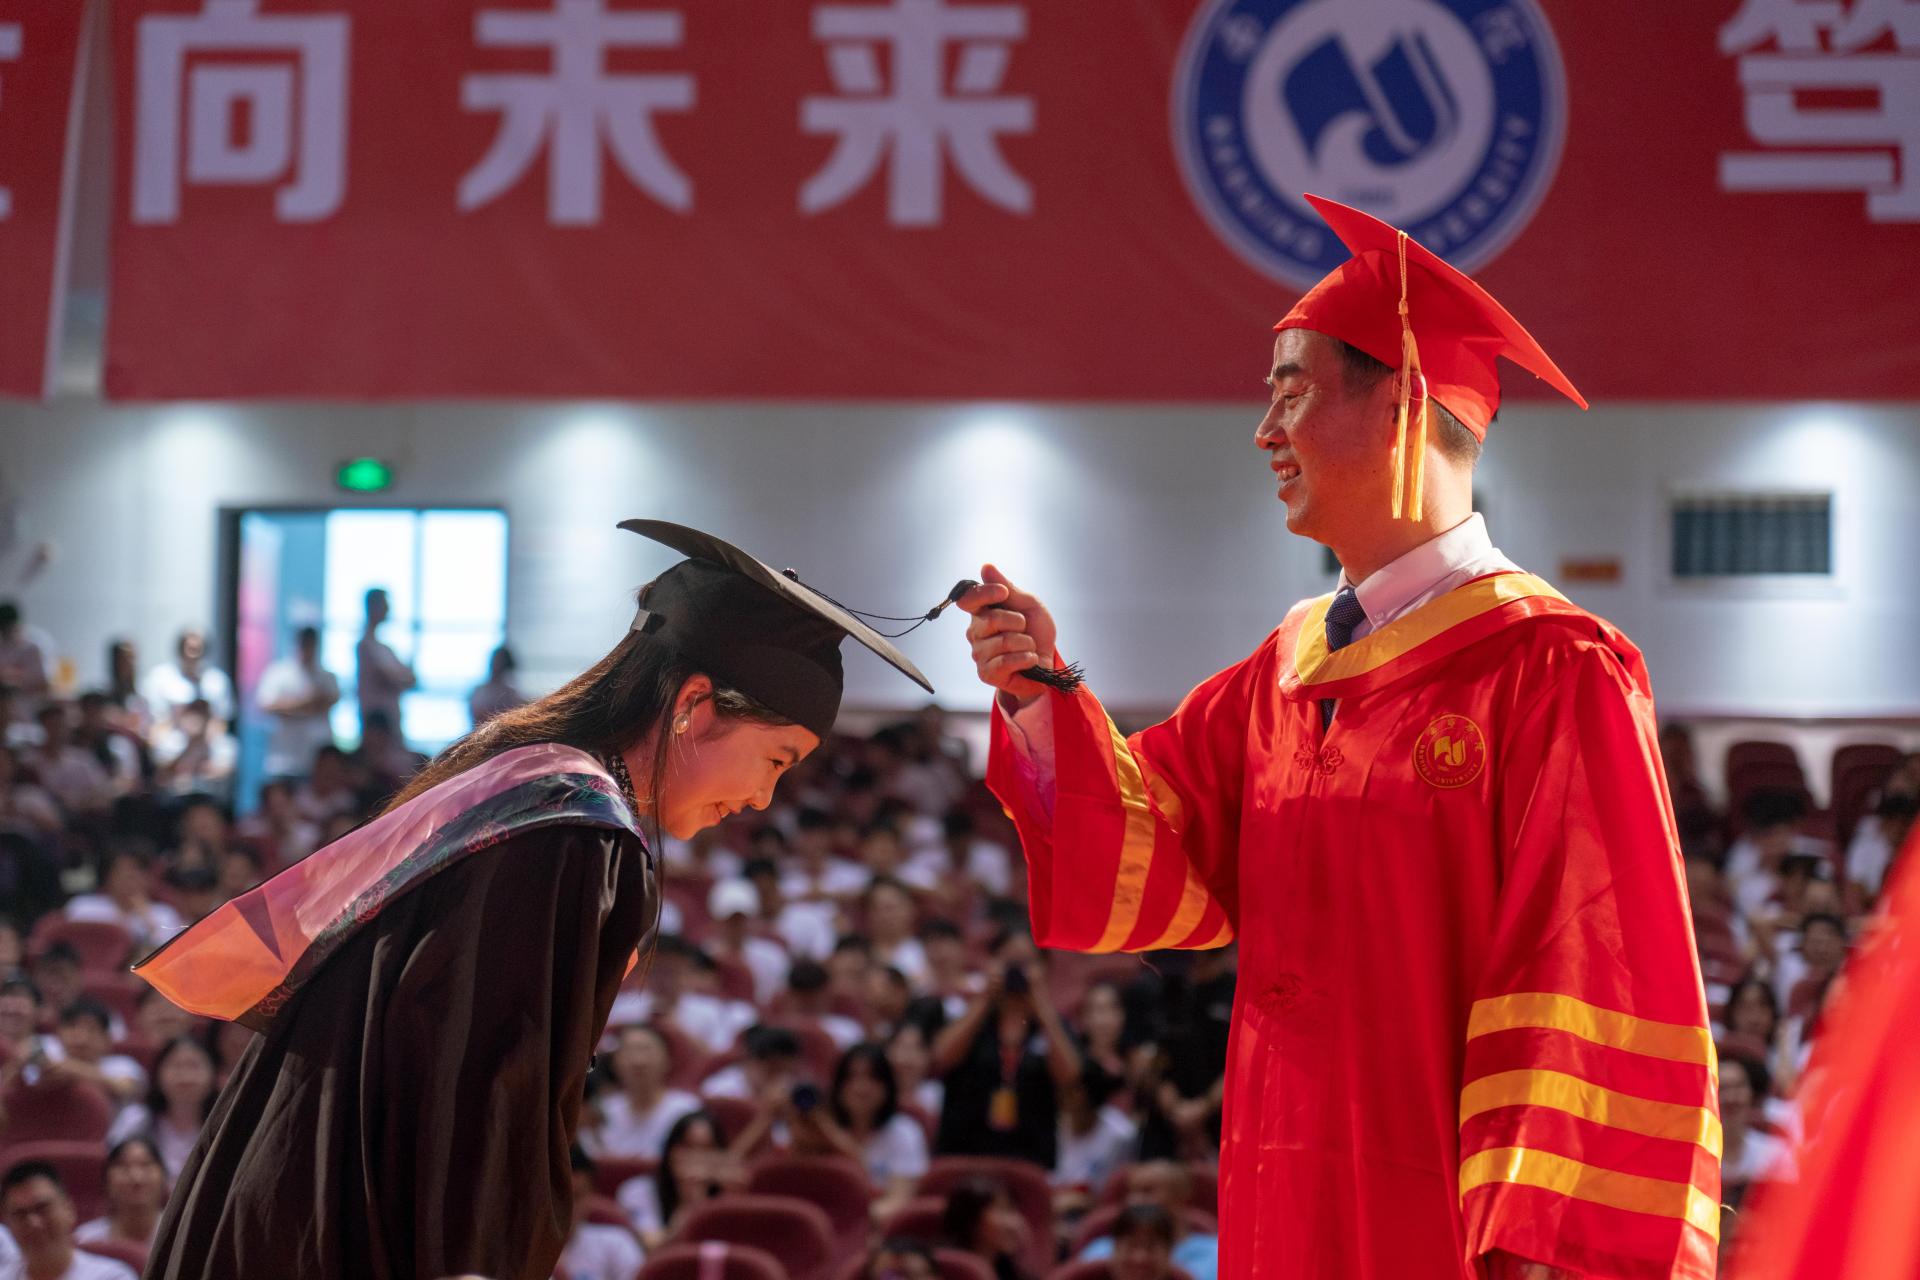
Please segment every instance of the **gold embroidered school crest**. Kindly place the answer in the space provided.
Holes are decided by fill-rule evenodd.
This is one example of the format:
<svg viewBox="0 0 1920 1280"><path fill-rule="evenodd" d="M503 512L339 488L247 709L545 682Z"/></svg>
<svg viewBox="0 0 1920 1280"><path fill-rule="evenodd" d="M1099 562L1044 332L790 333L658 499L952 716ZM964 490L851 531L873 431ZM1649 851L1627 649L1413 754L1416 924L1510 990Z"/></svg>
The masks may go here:
<svg viewBox="0 0 1920 1280"><path fill-rule="evenodd" d="M1434 786L1447 789L1463 787L1476 780L1485 768L1488 752L1485 738L1479 726L1465 716L1450 713L1434 719L1416 740L1412 757L1416 770L1423 779Z"/></svg>

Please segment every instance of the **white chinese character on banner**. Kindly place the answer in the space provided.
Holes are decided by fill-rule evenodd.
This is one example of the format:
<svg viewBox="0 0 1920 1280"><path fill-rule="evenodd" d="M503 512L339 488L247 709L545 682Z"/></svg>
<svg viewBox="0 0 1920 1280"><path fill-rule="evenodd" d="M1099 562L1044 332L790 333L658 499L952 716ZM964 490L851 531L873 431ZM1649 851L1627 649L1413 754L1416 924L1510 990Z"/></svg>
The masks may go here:
<svg viewBox="0 0 1920 1280"><path fill-rule="evenodd" d="M1738 56L1747 130L1755 142L1776 150L1721 154L1720 183L1728 191L1858 191L1866 194L1868 215L1874 222L1920 222L1920 0L1747 0L1720 32L1721 52ZM1824 105L1806 99L1827 94Z"/></svg>
<svg viewBox="0 0 1920 1280"><path fill-rule="evenodd" d="M998 135L1030 133L1036 116L1032 97L997 94L1009 66L1012 43L1025 37L1027 12L1018 4L950 4L945 0L894 0L884 5L823 4L813 12L813 35L827 44L828 68L839 96L810 96L802 102L801 125L807 133L838 135L837 145L823 168L804 184L798 200L802 213L817 213L843 202L871 180L884 161L888 161L887 216L895 226L931 226L941 222L944 162L949 153L962 179L987 201L1018 214L1032 211L1032 191L1028 182L1010 168L999 149ZM952 94L944 87L948 42L960 44ZM889 85L883 90L879 45L891 46Z"/></svg>
<svg viewBox="0 0 1920 1280"><path fill-rule="evenodd" d="M476 41L484 47L550 47L551 73L497 73L469 75L462 84L462 106L471 111L500 110L500 128L487 155L461 180L458 207L470 211L491 202L521 180L544 145L548 151L547 196L549 222L558 225L590 225L600 221L602 206L602 139L632 183L665 206L682 213L693 207L693 183L665 152L654 129L653 112L690 110L696 100L692 74L610 74L603 65L608 48L674 49L683 39L683 15L667 11L606 12L601 0L557 0L550 13L492 9L476 15Z"/></svg>
<svg viewBox="0 0 1920 1280"><path fill-rule="evenodd" d="M260 15L257 0L208 0L200 15L152 15L139 21L138 35L133 220L142 223L171 223L179 219L182 184L182 98L185 108L185 185L280 185L275 193L276 216L283 222L313 222L328 217L338 210L345 193L349 18L344 15ZM195 54L218 54L222 57L188 64ZM235 128L244 119L244 135Z"/></svg>
<svg viewBox="0 0 1920 1280"><path fill-rule="evenodd" d="M0 61L10 61L18 58L22 50L22 27L18 24L0 24ZM0 221L10 216L12 208L12 199L11 192L5 185L0 185Z"/></svg>

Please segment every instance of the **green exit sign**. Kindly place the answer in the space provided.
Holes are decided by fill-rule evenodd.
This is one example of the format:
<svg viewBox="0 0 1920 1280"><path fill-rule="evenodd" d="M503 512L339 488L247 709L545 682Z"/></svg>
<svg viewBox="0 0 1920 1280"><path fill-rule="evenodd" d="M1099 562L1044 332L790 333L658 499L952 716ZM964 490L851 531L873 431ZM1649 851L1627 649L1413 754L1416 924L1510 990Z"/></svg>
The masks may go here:
<svg viewBox="0 0 1920 1280"><path fill-rule="evenodd" d="M339 467L336 477L339 488L350 492L369 493L384 491L393 484L393 470L387 462L371 457L359 457L347 461Z"/></svg>

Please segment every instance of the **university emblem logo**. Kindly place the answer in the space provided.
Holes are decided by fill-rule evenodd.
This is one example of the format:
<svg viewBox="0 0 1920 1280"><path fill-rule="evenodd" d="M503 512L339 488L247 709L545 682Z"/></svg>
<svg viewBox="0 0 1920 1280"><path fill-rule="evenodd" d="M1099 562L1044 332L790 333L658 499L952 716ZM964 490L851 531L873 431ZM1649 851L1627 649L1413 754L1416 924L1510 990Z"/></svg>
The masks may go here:
<svg viewBox="0 0 1920 1280"><path fill-rule="evenodd" d="M1363 208L1401 228L1464 271L1492 259L1530 219L1556 170L1566 121L1564 76L1552 32L1534 0L1205 0L1188 29L1173 83L1173 141L1190 193L1214 230L1249 266L1304 289L1347 258L1347 250L1300 197L1306 191Z"/></svg>
<svg viewBox="0 0 1920 1280"><path fill-rule="evenodd" d="M1477 779L1485 768L1488 751L1484 735L1476 723L1464 716L1450 714L1441 716L1432 721L1416 740L1413 755L1414 766L1421 777L1431 785L1446 789L1462 788Z"/></svg>

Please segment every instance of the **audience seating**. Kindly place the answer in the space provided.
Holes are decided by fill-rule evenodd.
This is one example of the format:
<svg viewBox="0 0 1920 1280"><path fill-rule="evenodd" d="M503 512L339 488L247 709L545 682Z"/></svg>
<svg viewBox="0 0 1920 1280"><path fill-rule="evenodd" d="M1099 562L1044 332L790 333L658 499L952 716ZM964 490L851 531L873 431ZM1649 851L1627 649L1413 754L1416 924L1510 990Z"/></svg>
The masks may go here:
<svg viewBox="0 0 1920 1280"><path fill-rule="evenodd" d="M114 1110L107 1096L88 1083L76 1082L56 1087L30 1088L17 1080L6 1092L0 1108L7 1118L0 1132L0 1142L10 1146L23 1143L49 1141L74 1141L98 1145L103 1143Z"/></svg>
<svg viewBox="0 0 1920 1280"><path fill-rule="evenodd" d="M790 1280L788 1273L776 1258L763 1249L749 1245L717 1241L669 1245L653 1253L640 1271L638 1280Z"/></svg>
<svg viewBox="0 0 1920 1280"><path fill-rule="evenodd" d="M692 1211L681 1228L680 1239L687 1241L715 1240L733 1244L749 1244L765 1249L782 1263L790 1280L827 1280L836 1255L832 1226L827 1214L814 1204L784 1196L737 1194L711 1200Z"/></svg>
<svg viewBox="0 0 1920 1280"><path fill-rule="evenodd" d="M638 1157L601 1156L595 1158L594 1186L597 1194L609 1197L617 1197L619 1189L628 1181L636 1177L652 1177L658 1166L657 1160Z"/></svg>
<svg viewBox="0 0 1920 1280"><path fill-rule="evenodd" d="M89 973L124 973L134 946L133 937L120 924L104 921L72 921L57 912L42 917L33 928L29 944L29 954L37 957L59 942L66 942L79 954L83 970Z"/></svg>
<svg viewBox="0 0 1920 1280"><path fill-rule="evenodd" d="M871 1207L874 1191L864 1169L849 1158L834 1156L811 1157L775 1155L760 1160L750 1169L746 1189L749 1194L784 1196L805 1201L819 1207L829 1219L836 1240L835 1257L839 1261L862 1251L871 1229Z"/></svg>
<svg viewBox="0 0 1920 1280"><path fill-rule="evenodd" d="M943 1220L946 1202L945 1195L917 1195L898 1209L881 1224L879 1233L881 1237L901 1237L936 1243L945 1241Z"/></svg>
<svg viewBox="0 0 1920 1280"><path fill-rule="evenodd" d="M1054 1233L1052 1189L1043 1170L1029 1162L1013 1159L971 1156L944 1156L935 1158L916 1189L916 1196L944 1196L954 1185L969 1177L984 1176L1006 1185L1014 1203L1028 1223L1029 1247L1022 1266L1030 1275L1042 1274L1053 1259Z"/></svg>
<svg viewBox="0 0 1920 1280"><path fill-rule="evenodd" d="M931 1250L940 1280L996 1280L996 1274L989 1263L977 1255L964 1251L935 1245ZM873 1250L865 1250L847 1262L836 1275L835 1280L862 1280ZM933 1238L916 1236L923 1243L931 1243ZM882 1232L882 1238L891 1233Z"/></svg>
<svg viewBox="0 0 1920 1280"><path fill-rule="evenodd" d="M748 1099L723 1096L702 1096L702 1104L714 1117L718 1124L723 1143L730 1145L751 1123L758 1110L756 1103Z"/></svg>

